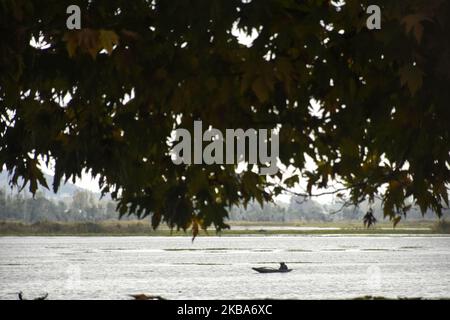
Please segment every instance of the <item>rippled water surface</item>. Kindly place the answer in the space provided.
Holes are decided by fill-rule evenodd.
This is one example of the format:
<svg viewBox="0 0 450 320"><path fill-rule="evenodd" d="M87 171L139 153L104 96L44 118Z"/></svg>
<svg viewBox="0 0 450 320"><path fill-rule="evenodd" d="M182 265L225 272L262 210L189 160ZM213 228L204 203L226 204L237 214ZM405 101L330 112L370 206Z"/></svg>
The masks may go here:
<svg viewBox="0 0 450 320"><path fill-rule="evenodd" d="M0 299L16 299L20 290L29 298L48 291L50 299L128 299L128 294L145 293L159 295L171 299L232 299L247 298L341 299L369 295L440 298L450 296L450 237L438 236L298 236L242 237L199 237L193 243L189 237L0 237ZM252 266L276 266L279 261L284 261L295 271L285 274L259 274L252 270Z"/></svg>

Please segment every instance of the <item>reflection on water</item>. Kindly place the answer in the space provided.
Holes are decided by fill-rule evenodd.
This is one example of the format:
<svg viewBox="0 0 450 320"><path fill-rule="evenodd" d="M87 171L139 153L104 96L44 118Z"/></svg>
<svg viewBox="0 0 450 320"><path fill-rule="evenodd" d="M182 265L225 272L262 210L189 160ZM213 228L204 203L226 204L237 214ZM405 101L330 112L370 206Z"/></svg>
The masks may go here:
<svg viewBox="0 0 450 320"><path fill-rule="evenodd" d="M127 299L129 294L144 292L172 299L252 299L256 298L309 299L351 298L366 295L425 297L431 298L450 297L450 236L285 236L261 237L250 236L246 237L199 237L193 243L189 237L0 237L0 299L16 299L16 293L22 291L31 297L48 291L50 299ZM287 274L259 274L252 270L253 266L276 266L282 260L295 270Z"/></svg>

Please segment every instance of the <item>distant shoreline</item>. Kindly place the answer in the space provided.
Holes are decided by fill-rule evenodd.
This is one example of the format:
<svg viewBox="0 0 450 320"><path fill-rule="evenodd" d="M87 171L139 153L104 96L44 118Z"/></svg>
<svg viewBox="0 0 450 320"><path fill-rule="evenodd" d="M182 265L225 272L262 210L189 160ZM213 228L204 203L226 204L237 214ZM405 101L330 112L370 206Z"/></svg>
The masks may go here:
<svg viewBox="0 0 450 320"><path fill-rule="evenodd" d="M302 235L428 235L449 234L448 222L438 223L434 221L408 221L394 228L390 222L382 222L368 229L363 226L361 222L313 222L307 223L303 222L293 223L243 222L232 222L230 230L224 230L218 233L212 228L206 231L200 231L199 236L242 236L246 235L253 236ZM13 221L0 221L0 236L192 236L191 231L171 231L166 226L153 230L147 221L113 221L91 222L39 222L32 224Z"/></svg>

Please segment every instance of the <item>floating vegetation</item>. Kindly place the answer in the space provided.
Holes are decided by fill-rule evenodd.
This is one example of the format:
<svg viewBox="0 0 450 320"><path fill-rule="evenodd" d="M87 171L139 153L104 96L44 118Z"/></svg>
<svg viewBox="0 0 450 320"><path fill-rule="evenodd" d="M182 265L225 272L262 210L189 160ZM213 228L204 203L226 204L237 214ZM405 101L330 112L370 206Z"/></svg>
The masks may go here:
<svg viewBox="0 0 450 320"><path fill-rule="evenodd" d="M158 295L154 295L140 294L130 294L129 296L134 298L136 300L166 300L166 299Z"/></svg>
<svg viewBox="0 0 450 320"><path fill-rule="evenodd" d="M367 295L365 296L357 297L352 300L424 300L424 298L420 297L396 297L396 298L381 296L375 296Z"/></svg>
<svg viewBox="0 0 450 320"><path fill-rule="evenodd" d="M169 248L167 249L162 249L165 251L176 251L174 252L181 251L246 251L250 250L255 251L259 249L240 248L196 248ZM260 250L265 250L263 249L262 249Z"/></svg>
<svg viewBox="0 0 450 320"><path fill-rule="evenodd" d="M45 293L44 295L36 297L36 298L31 299L32 300L46 300L48 296L48 293ZM18 294L18 299L21 300L31 300L25 298L22 291L21 290Z"/></svg>

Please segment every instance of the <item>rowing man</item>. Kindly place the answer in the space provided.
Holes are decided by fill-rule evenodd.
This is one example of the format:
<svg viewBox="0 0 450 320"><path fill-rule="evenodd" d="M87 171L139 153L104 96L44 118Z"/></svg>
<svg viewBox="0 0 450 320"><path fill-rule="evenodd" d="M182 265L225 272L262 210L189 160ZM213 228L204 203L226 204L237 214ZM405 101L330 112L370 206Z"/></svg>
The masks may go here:
<svg viewBox="0 0 450 320"><path fill-rule="evenodd" d="M287 265L283 262L281 262L280 265L279 270L284 270L282 271L288 270L288 269Z"/></svg>

